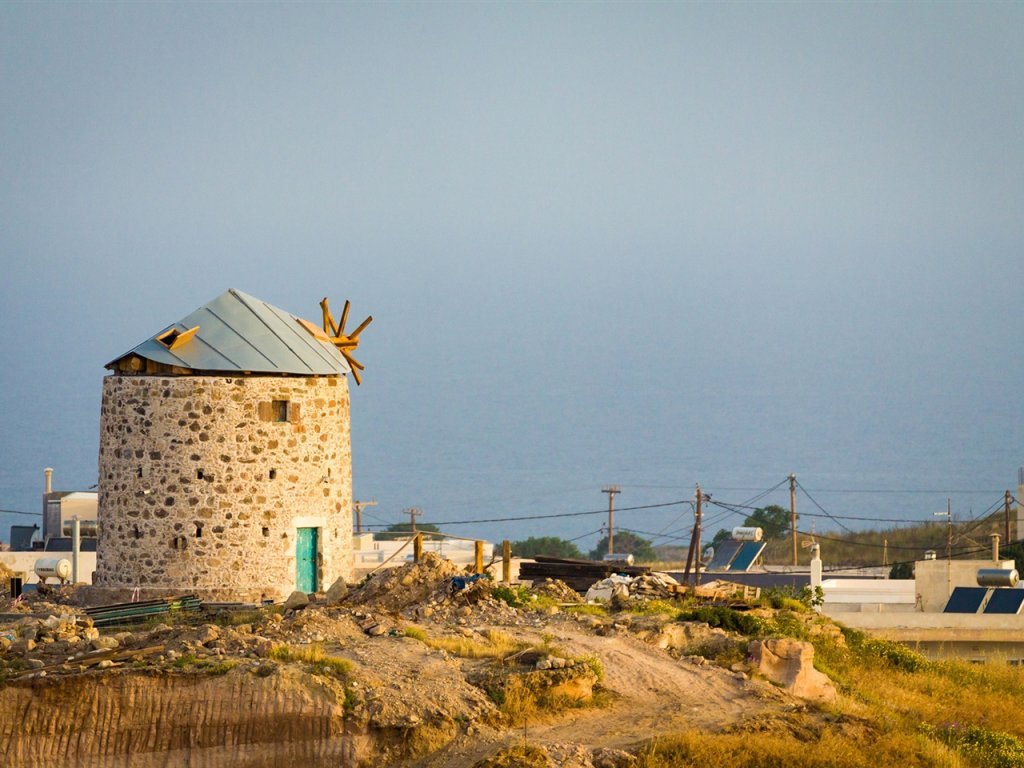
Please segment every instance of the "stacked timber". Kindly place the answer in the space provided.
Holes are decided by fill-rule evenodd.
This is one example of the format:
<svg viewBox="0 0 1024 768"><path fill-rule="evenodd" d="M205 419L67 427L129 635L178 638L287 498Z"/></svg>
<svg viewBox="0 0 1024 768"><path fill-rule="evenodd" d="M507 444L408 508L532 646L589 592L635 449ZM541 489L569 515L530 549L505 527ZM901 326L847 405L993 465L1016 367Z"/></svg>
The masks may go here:
<svg viewBox="0 0 1024 768"><path fill-rule="evenodd" d="M629 566L622 563L560 558L537 555L532 562L523 562L520 566L519 576L520 580L537 582L547 578L560 580L577 592L584 594L595 583L615 574L620 574L634 577L650 573L651 568L642 566Z"/></svg>
<svg viewBox="0 0 1024 768"><path fill-rule="evenodd" d="M193 595L129 603L125 603L89 608L84 611L96 627L127 625L142 622L154 617L180 611L192 611L199 610L201 604L198 598Z"/></svg>

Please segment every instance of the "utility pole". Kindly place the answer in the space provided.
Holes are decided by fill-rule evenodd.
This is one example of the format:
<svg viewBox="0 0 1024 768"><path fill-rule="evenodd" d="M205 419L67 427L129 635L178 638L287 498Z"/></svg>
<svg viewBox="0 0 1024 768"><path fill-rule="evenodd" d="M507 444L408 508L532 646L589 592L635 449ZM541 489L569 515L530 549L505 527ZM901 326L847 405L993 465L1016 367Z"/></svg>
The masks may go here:
<svg viewBox="0 0 1024 768"><path fill-rule="evenodd" d="M795 508L795 494L796 476L792 472L789 476L790 494L791 527L792 549L792 562L793 566L798 566L798 552L797 529L796 523L797 519Z"/></svg>
<svg viewBox="0 0 1024 768"><path fill-rule="evenodd" d="M696 488L695 527L694 539L695 545L694 551L695 579L696 584L700 585L702 522L702 505L703 495L698 484Z"/></svg>
<svg viewBox="0 0 1024 768"><path fill-rule="evenodd" d="M695 522L688 552L687 562L684 574L684 585L689 586L690 582L690 571L696 558L696 571L699 575L700 566L699 555L701 518L702 514L702 504L703 496L699 484L696 484Z"/></svg>
<svg viewBox="0 0 1024 768"><path fill-rule="evenodd" d="M1009 545L1011 541L1010 534L1010 518L1012 494L1009 490L1006 490L1004 497L1005 523L1004 533L1007 545Z"/></svg>
<svg viewBox="0 0 1024 768"><path fill-rule="evenodd" d="M607 554L614 554L614 496L622 492L617 484L603 487L602 492L608 494L609 507L608 518L608 545Z"/></svg>
<svg viewBox="0 0 1024 768"><path fill-rule="evenodd" d="M951 560L952 530L951 499L947 498L947 510L944 512L936 512L932 514L935 516L947 516L947 546L946 550L947 560Z"/></svg>
<svg viewBox="0 0 1024 768"><path fill-rule="evenodd" d="M882 563L883 567L888 567L889 563L888 558L888 540L884 538L883 543L883 561Z"/></svg>
<svg viewBox="0 0 1024 768"><path fill-rule="evenodd" d="M951 561L952 530L951 500L947 496L947 561Z"/></svg>
<svg viewBox="0 0 1024 768"><path fill-rule="evenodd" d="M353 502L353 507L356 514L356 533L357 535L362 533L362 523L361 519L362 511L365 507L377 506L378 502L375 500L363 502L357 500Z"/></svg>
<svg viewBox="0 0 1024 768"><path fill-rule="evenodd" d="M422 510L413 506L402 511L410 516L411 531L414 535L416 532L416 518L422 514Z"/></svg>

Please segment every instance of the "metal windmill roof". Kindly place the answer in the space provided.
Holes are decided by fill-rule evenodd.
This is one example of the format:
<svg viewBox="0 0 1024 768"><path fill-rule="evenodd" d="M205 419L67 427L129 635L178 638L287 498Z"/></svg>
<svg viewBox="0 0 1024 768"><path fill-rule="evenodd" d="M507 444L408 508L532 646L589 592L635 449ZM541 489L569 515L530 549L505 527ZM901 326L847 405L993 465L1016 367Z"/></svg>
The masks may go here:
<svg viewBox="0 0 1024 768"><path fill-rule="evenodd" d="M347 374L352 370L337 348L324 336L315 335L300 318L240 291L231 289L107 364L106 368L114 368L120 359L133 355L162 364L206 372L219 372L302 375L306 376ZM177 330L185 339L186 332L199 326L194 335L182 342L170 345L160 339Z"/></svg>

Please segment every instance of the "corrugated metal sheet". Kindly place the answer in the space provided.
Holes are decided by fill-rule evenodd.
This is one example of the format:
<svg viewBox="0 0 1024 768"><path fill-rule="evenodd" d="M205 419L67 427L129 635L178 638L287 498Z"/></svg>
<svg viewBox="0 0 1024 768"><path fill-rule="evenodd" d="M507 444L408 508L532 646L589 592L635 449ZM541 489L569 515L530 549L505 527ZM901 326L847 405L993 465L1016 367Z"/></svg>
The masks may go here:
<svg viewBox="0 0 1024 768"><path fill-rule="evenodd" d="M110 369L120 360L132 354L159 363L207 372L218 372L311 375L349 374L349 365L333 344L316 338L301 324L296 316L240 291L231 289L107 364ZM171 329L184 332L196 326L200 327L194 337L172 350L157 339Z"/></svg>

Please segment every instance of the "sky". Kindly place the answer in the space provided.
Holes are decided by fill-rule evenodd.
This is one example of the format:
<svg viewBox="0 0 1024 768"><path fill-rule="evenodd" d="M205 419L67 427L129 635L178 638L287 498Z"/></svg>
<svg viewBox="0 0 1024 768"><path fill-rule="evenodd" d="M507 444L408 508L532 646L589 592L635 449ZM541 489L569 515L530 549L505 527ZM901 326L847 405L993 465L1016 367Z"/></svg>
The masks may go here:
<svg viewBox="0 0 1024 768"><path fill-rule="evenodd" d="M375 318L358 351L368 370L352 397L354 495L379 501L368 523L397 523L408 506L423 508L422 523L600 511L603 484L620 483L623 508L692 499L695 484L738 504L795 473L820 507L803 498L800 509L860 529L884 520L928 519L950 499L958 517L975 516L1015 483L1023 459L1019 386L1024 270L1024 7L1019 4L523 3L512 4L8 3L0 5L0 381L6 415L0 433L0 509L38 512L43 466L53 466L59 489L83 489L95 483L103 365L232 286L313 320L323 296ZM453 532L499 539L551 534L596 542L601 516L453 525ZM621 514L618 524L686 537L693 512L679 505ZM0 540L9 524L32 518L0 515ZM817 531L840 525L820 516Z"/></svg>

